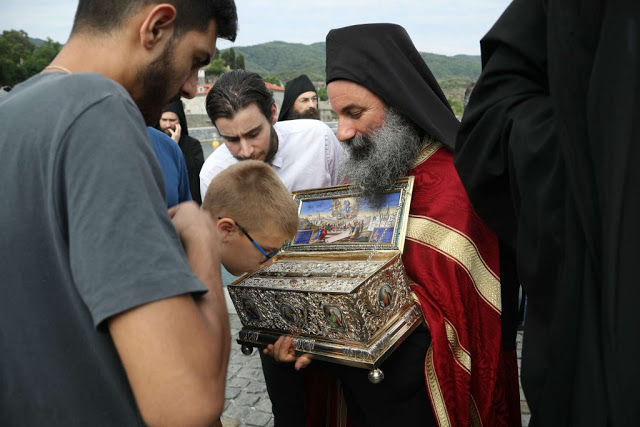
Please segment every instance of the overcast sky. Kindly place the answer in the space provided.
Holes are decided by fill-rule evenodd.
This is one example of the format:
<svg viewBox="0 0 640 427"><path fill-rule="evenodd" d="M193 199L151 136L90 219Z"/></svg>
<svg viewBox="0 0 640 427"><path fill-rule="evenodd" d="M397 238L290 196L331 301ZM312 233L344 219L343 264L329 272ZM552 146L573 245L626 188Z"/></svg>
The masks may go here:
<svg viewBox="0 0 640 427"><path fill-rule="evenodd" d="M463 54L480 55L479 41L509 4L509 0L285 0L236 0L239 18L239 33L235 44L223 41L217 46L222 49L232 46L248 46L276 40L297 43L309 44L324 41L329 29L356 24L378 22L390 22L404 25L419 51L448 55ZM13 29L26 31L30 37L44 39L49 38L64 44L70 33L77 0L2 0L2 11L0 15L0 31Z"/></svg>

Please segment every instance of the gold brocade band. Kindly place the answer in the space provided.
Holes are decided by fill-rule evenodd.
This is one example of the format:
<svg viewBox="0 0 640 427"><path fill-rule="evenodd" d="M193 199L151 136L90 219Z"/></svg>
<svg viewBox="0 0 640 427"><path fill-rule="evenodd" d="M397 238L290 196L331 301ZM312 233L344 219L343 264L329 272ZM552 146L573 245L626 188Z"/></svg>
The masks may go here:
<svg viewBox="0 0 640 427"><path fill-rule="evenodd" d="M435 416L439 426L442 427L450 427L451 423L441 390L439 384L433 360L433 349L431 345L427 351L427 355L425 363L425 370L429 392L432 402Z"/></svg>
<svg viewBox="0 0 640 427"><path fill-rule="evenodd" d="M407 239L434 249L455 261L467 271L476 289L484 300L497 312L501 313L501 304L500 281L498 277L486 264L482 258L476 246L470 238L462 233L432 218L410 214L407 229Z"/></svg>
<svg viewBox="0 0 640 427"><path fill-rule="evenodd" d="M471 394L470 397L470 425L473 427L482 427L483 425L475 400Z"/></svg>
<svg viewBox="0 0 640 427"><path fill-rule="evenodd" d="M425 141L418 156L414 161L410 169L414 169L429 159L436 151L442 147L442 143L431 141L425 140Z"/></svg>
<svg viewBox="0 0 640 427"><path fill-rule="evenodd" d="M469 352L461 345L459 341L457 332L452 324L446 319L444 319L444 322L447 339L452 349L454 357L457 363L470 375L471 373L471 356Z"/></svg>

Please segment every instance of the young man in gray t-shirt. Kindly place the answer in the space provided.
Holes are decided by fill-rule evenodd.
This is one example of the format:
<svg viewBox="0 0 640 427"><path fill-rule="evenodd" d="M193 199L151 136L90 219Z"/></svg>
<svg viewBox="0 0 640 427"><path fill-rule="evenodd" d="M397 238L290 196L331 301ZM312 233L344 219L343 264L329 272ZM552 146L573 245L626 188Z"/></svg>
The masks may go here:
<svg viewBox="0 0 640 427"><path fill-rule="evenodd" d="M137 0L80 0L71 37L57 57L42 73L15 87L0 103L0 177L5 189L0 211L0 416L2 425L208 425L216 422L222 411L230 336L211 219L193 204L180 205L170 220L164 203L162 176L144 128L158 120L160 110L176 92L194 97L198 69L213 56L217 36L235 39L237 19L233 0L177 0L173 5Z"/></svg>

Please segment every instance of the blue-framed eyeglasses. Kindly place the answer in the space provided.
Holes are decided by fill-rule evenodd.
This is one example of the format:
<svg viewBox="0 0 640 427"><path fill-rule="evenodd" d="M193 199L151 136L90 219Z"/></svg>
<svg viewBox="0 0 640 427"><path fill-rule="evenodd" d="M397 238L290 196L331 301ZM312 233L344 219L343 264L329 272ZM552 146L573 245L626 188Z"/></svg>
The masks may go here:
<svg viewBox="0 0 640 427"><path fill-rule="evenodd" d="M234 220L236 225L242 232L260 252L264 255L265 259L261 263L265 263L278 254L282 250L279 248L266 252L250 235L238 222ZM222 218L217 218L220 219Z"/></svg>

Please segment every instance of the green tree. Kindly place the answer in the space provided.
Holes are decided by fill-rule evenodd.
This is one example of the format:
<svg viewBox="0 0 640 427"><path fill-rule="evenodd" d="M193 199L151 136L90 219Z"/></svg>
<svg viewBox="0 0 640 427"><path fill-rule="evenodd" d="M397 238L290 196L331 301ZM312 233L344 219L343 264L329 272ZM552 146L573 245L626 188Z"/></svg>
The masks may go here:
<svg viewBox="0 0 640 427"><path fill-rule="evenodd" d="M242 54L238 54L237 59L236 57L235 69L239 69L244 70L245 68L245 59L243 55Z"/></svg>
<svg viewBox="0 0 640 427"><path fill-rule="evenodd" d="M28 58L24 61L23 66L27 75L30 76L41 72L56 56L60 51L62 47L60 43L52 41L49 37L45 42L36 48Z"/></svg>
<svg viewBox="0 0 640 427"><path fill-rule="evenodd" d="M327 91L326 87L321 87L323 88L318 89L317 94L318 94L318 98L322 101L327 101L328 99Z"/></svg>
<svg viewBox="0 0 640 427"><path fill-rule="evenodd" d="M28 39L28 34L20 29L20 31L14 30L4 30L1 37L9 44L10 50L9 52L10 58L13 62L19 65L31 55L35 47Z"/></svg>
<svg viewBox="0 0 640 427"><path fill-rule="evenodd" d="M278 78L278 77L271 75L266 77L265 76L264 81L267 82L277 85L281 87L282 87L282 84Z"/></svg>
<svg viewBox="0 0 640 427"><path fill-rule="evenodd" d="M226 63L224 59L220 57L218 57L213 60L205 71L205 74L210 75L220 75L228 70L227 69Z"/></svg>
<svg viewBox="0 0 640 427"><path fill-rule="evenodd" d="M59 43L55 42L48 38L44 43L37 47L30 41L26 32L14 30L4 30L0 36L0 84L12 86L42 71L53 59L58 54L62 47Z"/></svg>
<svg viewBox="0 0 640 427"><path fill-rule="evenodd" d="M11 46L4 38L0 36L0 86L8 85L12 85L19 81L19 72L17 64L11 58Z"/></svg>
<svg viewBox="0 0 640 427"><path fill-rule="evenodd" d="M461 117L463 113L463 104L461 100L456 98L449 98L447 100L451 106L451 107L453 111L456 116Z"/></svg>
<svg viewBox="0 0 640 427"><path fill-rule="evenodd" d="M0 81L4 85L8 85L12 86L26 79L33 74L28 74L22 65L31 55L35 47L29 40L26 32L14 30L5 30L0 37Z"/></svg>
<svg viewBox="0 0 640 427"><path fill-rule="evenodd" d="M226 64L226 65L230 67L230 69L235 69L236 65L236 57L234 48L230 48L221 53L221 58L225 60Z"/></svg>

